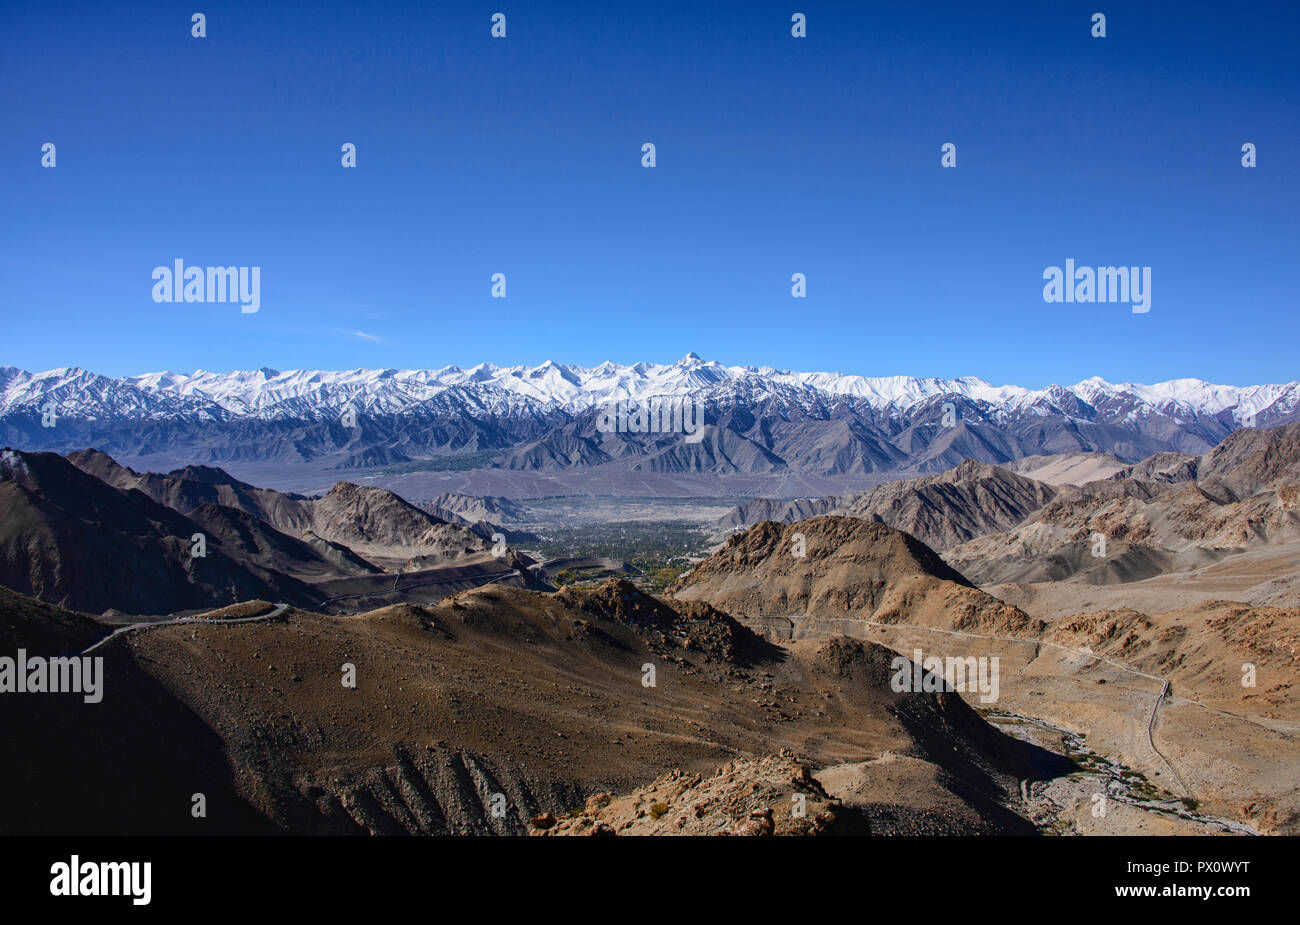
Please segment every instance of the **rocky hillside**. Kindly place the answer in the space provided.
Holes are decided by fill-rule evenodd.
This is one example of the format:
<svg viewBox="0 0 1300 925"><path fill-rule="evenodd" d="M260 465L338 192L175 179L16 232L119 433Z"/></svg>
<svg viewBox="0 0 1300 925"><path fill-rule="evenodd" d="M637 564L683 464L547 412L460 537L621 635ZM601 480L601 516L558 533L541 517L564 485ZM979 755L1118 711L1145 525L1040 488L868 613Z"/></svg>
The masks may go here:
<svg viewBox="0 0 1300 925"><path fill-rule="evenodd" d="M545 836L658 835L786 836L871 834L865 817L829 796L813 776L810 768L787 751L779 755L737 759L722 766L711 775L689 774L677 769L623 797L601 792L588 798L580 812L572 812L558 819L547 813L531 819L532 834Z"/></svg>
<svg viewBox="0 0 1300 925"><path fill-rule="evenodd" d="M79 452L69 460L54 454L0 451L0 500L6 512L0 527L0 584L62 606L91 613L164 614L261 598L309 607L333 595L377 589L374 583L339 589L338 581L372 578L382 584L385 567L432 568L490 559L490 542L468 528L440 521L385 490L341 483L319 500L254 488L217 469L193 467L164 474L139 474L94 451ZM324 594L312 586L333 581L334 591Z"/></svg>
<svg viewBox="0 0 1300 925"><path fill-rule="evenodd" d="M310 547L230 508L206 504L187 517L137 491L122 492L79 470L59 455L0 451L0 505L6 513L0 523L0 585L69 608L97 614L112 609L129 613L157 614L258 598L306 603L316 598L304 582L276 568L289 559L299 560L306 570L330 568ZM195 555L195 535L202 535L205 555Z"/></svg>
<svg viewBox="0 0 1300 925"><path fill-rule="evenodd" d="M1300 542L1300 424L1262 431L1238 431L1202 458L1164 453L1102 479L1064 492L1011 529L977 538L946 550L946 560L980 584L1057 581L1071 578L1100 585L1142 580L1168 572L1198 568L1243 551ZM1106 538L1104 549L1097 543L1098 536Z"/></svg>
<svg viewBox="0 0 1300 925"><path fill-rule="evenodd" d="M895 692L890 686L892 651L846 639L778 647L762 642L717 610L670 608L623 583L612 583L589 594L547 594L495 586L456 594L435 606L397 605L357 616L332 617L291 609L265 622L172 624L117 637L104 647L112 688L95 712L51 697L43 714L7 696L0 703L24 707L33 719L0 713L7 742L22 741L24 760L0 767L0 827L9 832L280 831L326 834L525 834L536 816L562 817L600 793L634 793L677 769L693 783L666 797L676 816L689 798L692 825L719 824L745 806L742 822L767 823L751 811L790 794L780 776L797 772L813 826L887 834L914 829L972 834L1030 832L1033 826L1012 810L1018 777L1062 773L1061 758L1001 736L953 693ZM884 777L860 787L857 802L834 811L800 767L818 768L873 761L900 754L927 771L902 793ZM103 799L68 801L70 779L90 767L115 789ZM0 595L0 623L35 641L23 613L41 612L41 605ZM189 794L197 788L209 793L210 825L190 818ZM737 758L752 761L753 774L741 763L709 785L703 779ZM59 614L54 621L80 642L78 618ZM84 735L91 719L106 735ZM774 765L763 756L788 750Z"/></svg>
<svg viewBox="0 0 1300 925"><path fill-rule="evenodd" d="M841 516L824 516L789 525L767 522L751 528L695 567L670 591L676 601L706 601L736 617L801 616L825 621L866 619L881 622L910 622L964 629L982 627L990 631L1033 632L1033 624L1022 612L983 593L915 537L879 523Z"/></svg>
<svg viewBox="0 0 1300 925"><path fill-rule="evenodd" d="M967 460L957 467L939 475L885 484L847 500L836 512L848 516L877 521L912 535L938 552L970 539L1014 526L1057 496L1058 490L1051 486L975 460Z"/></svg>
<svg viewBox="0 0 1300 925"><path fill-rule="evenodd" d="M783 502L761 499L747 502L716 522L725 530L769 520L790 523L832 513L879 522L911 534L938 552L973 538L1013 527L1058 495L1058 488L970 458L958 466L938 475L889 482L858 494L818 499L800 499Z"/></svg>
<svg viewBox="0 0 1300 925"><path fill-rule="evenodd" d="M398 564L415 557L449 561L485 552L491 544L465 525L448 523L418 508L388 490L340 482L319 499L254 487L215 467L191 466L164 474L137 473L94 449L70 454L68 459L79 468L122 490L135 489L185 515L205 504L216 504L246 512L282 532L320 545L318 541L349 550L362 561L354 563L364 571L366 563Z"/></svg>

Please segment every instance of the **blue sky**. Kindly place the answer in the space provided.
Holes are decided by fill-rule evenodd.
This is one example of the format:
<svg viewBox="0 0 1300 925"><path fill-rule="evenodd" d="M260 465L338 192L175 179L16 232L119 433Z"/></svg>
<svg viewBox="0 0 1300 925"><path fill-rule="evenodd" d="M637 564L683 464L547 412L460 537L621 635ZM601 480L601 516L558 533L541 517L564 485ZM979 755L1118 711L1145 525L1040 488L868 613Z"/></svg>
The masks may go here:
<svg viewBox="0 0 1300 925"><path fill-rule="evenodd" d="M1119 382L1190 376L1237 384L1297 379L1300 126L1297 5L1166 3L732 3L654 3L250 4L203 3L10 4L1 16L0 115L0 280L6 305L0 364L39 369L75 364L114 376L165 369L424 367L494 363L673 361L690 350L720 362L879 375L971 375L1033 387L1098 375ZM1139 316L1120 304L1045 304L1042 271L1065 262L1152 266L1152 311ZM178 258L189 264L262 266L260 313L243 315L235 304L154 304L151 271ZM808 299L790 298L791 273L807 274ZM792 11L808 15L808 38L790 37ZM507 39L490 38L490 15L507 13ZM189 36L194 8L207 14L207 38ZM957 144L958 168L938 166L943 142ZM340 167L342 143L358 145L358 168ZM1090 37L1090 15L1107 13L1107 38ZM1259 167L1240 167L1240 146L1257 144ZM507 274L508 298L489 297L494 272ZM40 167L41 144L57 144L57 168ZM657 144L657 167L640 167L644 141Z"/></svg>

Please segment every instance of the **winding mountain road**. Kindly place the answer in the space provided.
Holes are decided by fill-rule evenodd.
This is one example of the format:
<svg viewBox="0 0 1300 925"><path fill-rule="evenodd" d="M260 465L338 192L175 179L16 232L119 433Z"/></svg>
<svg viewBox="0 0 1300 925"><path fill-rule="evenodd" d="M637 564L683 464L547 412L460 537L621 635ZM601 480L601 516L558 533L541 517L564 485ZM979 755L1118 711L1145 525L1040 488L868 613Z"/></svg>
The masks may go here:
<svg viewBox="0 0 1300 925"><path fill-rule="evenodd" d="M290 605L286 603L279 603L266 613L249 617L224 619L220 618L187 617L173 618L165 620L141 622L120 627L82 651L80 655L86 655L103 646L112 640L127 633L165 626L192 624L223 625L243 624L269 620L279 617Z"/></svg>
<svg viewBox="0 0 1300 925"><path fill-rule="evenodd" d="M119 627L82 651L80 655L87 655L118 637L129 633L166 626L193 624L222 625L244 624L272 620L282 615L291 605L287 603L277 603L269 612L249 617L234 618L177 617L163 620L139 622ZM319 606L350 598L383 596L428 585L471 580L464 576L419 581L400 588L395 586L390 589L365 592L326 599L315 606ZM490 584L499 579L520 576L519 569L474 576L473 579L492 579L481 584Z"/></svg>
<svg viewBox="0 0 1300 925"><path fill-rule="evenodd" d="M1154 732L1158 710L1170 688L1170 683L1168 679L1142 672L1090 651L1079 649L1048 641L984 634L907 624L888 624L861 618L844 618L793 616L784 616L780 618L790 620L793 627L795 622L810 619L853 623L889 629L922 630L960 637L1026 644L1038 647L1046 646L1091 659L1128 673L1161 683L1162 687L1154 702L1146 730L1149 745L1184 791L1184 795L1191 798L1191 792L1168 758L1155 743Z"/></svg>
<svg viewBox="0 0 1300 925"><path fill-rule="evenodd" d="M463 583L476 581L482 579L492 579L482 581L479 587L493 583L501 578L514 577L522 577L522 573L516 569L480 575L466 576L457 576L419 581L399 588L394 582L394 587L387 589L381 589L338 596L325 599L314 606L321 606L342 600L359 598L382 597L391 594L429 585L445 583Z"/></svg>
<svg viewBox="0 0 1300 925"><path fill-rule="evenodd" d="M1155 753L1159 756L1183 789L1187 797L1192 797L1191 792L1166 755L1157 746L1154 739L1154 729L1159 708L1170 688L1170 682L1165 680L1153 706L1147 727L1147 735L1149 743Z"/></svg>

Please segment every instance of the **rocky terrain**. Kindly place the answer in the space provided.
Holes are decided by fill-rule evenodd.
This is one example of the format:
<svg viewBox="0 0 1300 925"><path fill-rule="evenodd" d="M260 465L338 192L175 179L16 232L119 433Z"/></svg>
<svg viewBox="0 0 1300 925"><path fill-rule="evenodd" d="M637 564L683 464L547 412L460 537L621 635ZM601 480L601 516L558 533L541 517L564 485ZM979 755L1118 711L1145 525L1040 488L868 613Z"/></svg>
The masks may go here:
<svg viewBox="0 0 1300 925"><path fill-rule="evenodd" d="M947 560L981 585L1071 580L1102 585L1133 582L1164 574L1204 569L1232 555L1300 543L1300 426L1292 425L1265 431L1239 430L1202 458L1163 453L1102 479L1062 492L1009 530L993 532L945 550Z"/></svg>
<svg viewBox="0 0 1300 925"><path fill-rule="evenodd" d="M391 569L427 569L439 566L480 563L500 571L490 552L490 543L471 529L440 521L387 491L342 483L316 500L252 487L215 468L192 467L163 475L137 473L92 450L65 458L49 453L0 450L0 500L6 512L0 524L0 583L14 590L81 611L162 614L257 598L309 605L348 590L337 582L379 580ZM316 587L333 582L328 595Z"/></svg>
<svg viewBox="0 0 1300 925"><path fill-rule="evenodd" d="M1053 486L971 459L948 471L937 475L888 482L862 493L819 499L799 499L781 502L761 498L741 505L715 523L719 528L732 530L768 520L789 523L831 513L880 522L915 536L939 552L965 541L1017 525L1059 494Z"/></svg>
<svg viewBox="0 0 1300 925"><path fill-rule="evenodd" d="M1076 486L1064 477L1100 463L1094 458L1028 470L1052 473L1057 485L970 460L952 470L835 499L844 509L791 523L761 522L729 538L657 598L621 578L548 590L518 551L494 558L475 528L442 520L385 490L342 483L318 497L262 490L209 466L142 475L101 454L1 453L0 650L51 656L93 650L105 659L105 699L93 706L73 697L0 695L0 732L23 751L0 780L0 826L7 832L243 832L606 835L1297 833L1300 799L1293 779L1300 725L1296 543L1297 425L1235 434L1206 455L1163 451ZM931 658L999 666L992 689L955 688ZM64 798L87 767L106 783L101 796L73 804ZM208 817L189 814L194 793L208 797ZM211 544L206 558L189 554L195 532ZM1115 805L1109 816L1089 811L1099 794ZM511 504L484 502L481 512L511 514ZM442 498L441 504L478 514L465 499ZM896 685L902 675L930 679L915 689ZM1079 548L1102 534L1104 555Z"/></svg>
<svg viewBox="0 0 1300 925"><path fill-rule="evenodd" d="M780 501L759 498L741 505L715 523L729 533L767 519L787 524L830 513L881 522L919 538L974 583L1018 603L1042 596L1048 608L1064 608L1071 584L1086 584L1091 588L1130 585L1141 600L1162 593L1173 603L1202 599L1190 590L1197 585L1233 599L1262 604L1300 603L1299 585L1288 558L1300 549L1300 424L1264 430L1238 430L1204 456L1164 451L1129 465L1099 454L1030 457L1001 467L970 460L942 474L892 481L857 494Z"/></svg>
<svg viewBox="0 0 1300 925"><path fill-rule="evenodd" d="M185 515L206 504L234 509L253 516L280 531L338 551L345 558L350 550L354 564L366 571L367 562L398 564L417 555L449 560L482 553L488 545L459 521L448 522L416 507L389 491L340 482L317 499L250 486L213 467L191 466L163 475L152 473L139 474L93 449L68 455L69 462L123 491L137 490Z"/></svg>
<svg viewBox="0 0 1300 925"><path fill-rule="evenodd" d="M677 601L706 601L737 617L796 616L808 618L829 631L838 619L869 620L884 623L908 622L959 629L1017 632L1030 630L1032 621L1023 612L981 591L943 561L939 555L912 536L879 523L842 516L825 516L791 525L763 523L730 540L722 549L690 571L670 592Z"/></svg>
<svg viewBox="0 0 1300 925"><path fill-rule="evenodd" d="M849 500L839 512L851 517L879 521L909 533L939 552L964 541L1015 525L1056 497L1057 491L1044 483L1018 476L1000 468L968 459L954 469L936 476L886 484Z"/></svg>
<svg viewBox="0 0 1300 925"><path fill-rule="evenodd" d="M325 616L291 608L259 622L232 622L225 613L208 622L160 625L119 636L106 645L106 696L93 713L78 701L50 697L30 716L15 697L4 697L6 741L28 741L39 722L55 732L24 747L24 762L6 764L0 816L7 831L194 831L203 827L188 815L191 792L209 792L211 831L283 830L316 833L527 833L538 815L562 817L600 793L632 792L671 772L714 782L688 796L718 803L694 824L715 824L780 793L751 785L786 773L760 760L774 748L820 769L905 754L919 769L904 787L861 788L834 811L801 771L811 821L839 812L834 828L877 832L1032 832L1034 827L1011 808L1019 776L1059 774L1070 766L1057 755L1006 737L952 693L897 693L888 685L894 653L878 645L840 638L779 646L763 641L719 611L697 606L681 611L642 595L624 581L580 594L547 594L498 586L459 593L432 607L400 605L352 617ZM0 601L8 642L27 641L33 618L60 637L40 642L71 652L92 636L94 624L10 593ZM60 794L69 775L108 764L114 781L148 766L147 781L166 776L167 787L124 787L105 799L111 807L68 803ZM64 735L86 724L151 730L148 743L129 735L125 756L115 735ZM141 717L168 716L174 734L157 737ZM738 800L724 780L730 776L751 791ZM347 666L355 668L355 688L343 685Z"/></svg>
<svg viewBox="0 0 1300 925"><path fill-rule="evenodd" d="M1136 792L1108 829L1060 807L1048 816L1074 830L1128 832L1202 830L1286 833L1300 831L1300 799L1290 770L1300 755L1300 703L1295 694L1300 673L1300 610L1205 599L1189 606L1046 612L1031 607L1028 612L975 588L933 553L908 536L876 523L825 516L790 525L761 524L738 536L682 579L672 593L679 599L709 602L728 611L771 640L812 641L844 634L881 643L908 655L917 650L947 658L999 658L1001 675L997 709L1021 722L1046 722L1060 745L1070 736L1086 742L1091 761L1126 769L1098 781L1063 788L1080 800L1088 799L1087 787ZM789 554L797 534L806 538L804 557ZM1211 817L1195 819L1192 808Z"/></svg>
<svg viewBox="0 0 1300 925"><path fill-rule="evenodd" d="M590 796L580 811L570 812L559 820L547 813L531 819L532 834L547 836L600 835L698 835L755 836L870 835L870 827L864 815L845 806L827 794L807 767L786 750L780 755L735 759L708 776L675 770L624 797L603 793Z"/></svg>
<svg viewBox="0 0 1300 925"><path fill-rule="evenodd" d="M475 497L450 493L443 493L432 499L417 503L417 507L445 523L467 526L480 536L489 540L498 535L504 537L507 543L535 543L539 539L536 534L515 527L525 517L523 507L505 498L487 497Z"/></svg>

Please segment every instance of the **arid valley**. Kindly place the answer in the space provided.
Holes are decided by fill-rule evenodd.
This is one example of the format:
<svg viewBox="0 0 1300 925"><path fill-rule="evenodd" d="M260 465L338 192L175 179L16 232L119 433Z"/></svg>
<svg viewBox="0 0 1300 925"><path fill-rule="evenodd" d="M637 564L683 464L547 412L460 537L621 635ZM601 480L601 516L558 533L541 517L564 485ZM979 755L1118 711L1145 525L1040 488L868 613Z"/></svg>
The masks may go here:
<svg viewBox="0 0 1300 925"><path fill-rule="evenodd" d="M1097 452L1027 458L1001 466L976 461L842 495L789 500L592 498L570 502L445 494L412 502L384 488L340 483L318 496L259 489L211 466L142 474L95 450L64 455L6 450L0 459L2 652L48 661L102 658L102 700L52 693L0 697L6 740L24 743L25 762L7 765L1 820L6 832L408 834L907 834L1202 835L1295 834L1300 824L1300 716L1295 693L1300 657L1300 424L1236 431L1203 455L1165 451L1131 464ZM96 767L110 800L68 803L86 766ZM0 664L0 684L15 690L24 666Z"/></svg>

